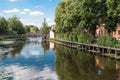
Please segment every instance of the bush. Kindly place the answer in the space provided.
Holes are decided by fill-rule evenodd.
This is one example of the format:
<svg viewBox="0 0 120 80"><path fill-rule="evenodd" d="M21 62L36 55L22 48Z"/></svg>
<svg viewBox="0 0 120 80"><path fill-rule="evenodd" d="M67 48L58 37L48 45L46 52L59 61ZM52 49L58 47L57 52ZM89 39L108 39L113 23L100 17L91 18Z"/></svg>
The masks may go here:
<svg viewBox="0 0 120 80"><path fill-rule="evenodd" d="M117 40L115 38L110 35L108 36L100 36L97 42L98 45L107 46L111 47L115 47L115 45L117 42Z"/></svg>
<svg viewBox="0 0 120 80"><path fill-rule="evenodd" d="M78 39L77 34L73 34L72 39L72 41L76 41L77 43Z"/></svg>
<svg viewBox="0 0 120 80"><path fill-rule="evenodd" d="M59 39L71 41L73 41L85 43L92 43L93 42L93 38L90 37L92 36L90 36L85 33L79 35L70 33L69 34L67 33L65 34L57 34L56 38Z"/></svg>
<svg viewBox="0 0 120 80"><path fill-rule="evenodd" d="M58 39L63 39L64 34L57 34L56 37Z"/></svg>
<svg viewBox="0 0 120 80"><path fill-rule="evenodd" d="M73 39L73 35L71 34L69 34L69 41L72 41Z"/></svg>
<svg viewBox="0 0 120 80"><path fill-rule="evenodd" d="M84 43L88 43L89 44L93 42L93 38L86 33L81 33L83 34L78 35L78 42Z"/></svg>
<svg viewBox="0 0 120 80"><path fill-rule="evenodd" d="M56 37L58 39L66 40L71 41L78 41L77 35L76 34L68 33L70 34L67 33L65 34L57 34Z"/></svg>
<svg viewBox="0 0 120 80"><path fill-rule="evenodd" d="M120 43L119 40L115 46L116 48L120 48Z"/></svg>
<svg viewBox="0 0 120 80"><path fill-rule="evenodd" d="M65 40L69 40L69 34L64 34L63 39Z"/></svg>
<svg viewBox="0 0 120 80"><path fill-rule="evenodd" d="M97 44L100 45L105 46L105 42L106 38L105 36L100 36L97 41Z"/></svg>

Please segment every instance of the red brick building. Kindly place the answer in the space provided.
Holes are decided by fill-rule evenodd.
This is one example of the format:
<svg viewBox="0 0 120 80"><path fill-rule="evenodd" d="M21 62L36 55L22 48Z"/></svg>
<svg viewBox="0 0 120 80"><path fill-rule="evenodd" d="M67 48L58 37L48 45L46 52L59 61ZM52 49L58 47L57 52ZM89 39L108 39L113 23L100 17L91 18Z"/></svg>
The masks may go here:
<svg viewBox="0 0 120 80"><path fill-rule="evenodd" d="M104 28L104 24L101 24L96 26L97 28L96 27L96 32L95 37L103 36L107 36L107 34L108 34L106 29Z"/></svg>
<svg viewBox="0 0 120 80"><path fill-rule="evenodd" d="M95 36L97 37L102 36L107 36L108 34L107 30L104 28L104 24L100 24L102 25L97 25L96 32ZM114 37L118 40L120 40L120 23L117 23L116 31L112 32L113 37Z"/></svg>
<svg viewBox="0 0 120 80"><path fill-rule="evenodd" d="M120 23L118 23L116 29L117 30L112 33L113 37L114 37L118 40L120 40Z"/></svg>

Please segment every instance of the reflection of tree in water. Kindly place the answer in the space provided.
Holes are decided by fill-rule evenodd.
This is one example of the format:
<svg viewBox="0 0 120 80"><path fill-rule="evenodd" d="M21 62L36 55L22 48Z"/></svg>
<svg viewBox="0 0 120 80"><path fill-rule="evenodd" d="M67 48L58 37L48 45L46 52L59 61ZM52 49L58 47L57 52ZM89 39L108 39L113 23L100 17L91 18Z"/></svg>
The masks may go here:
<svg viewBox="0 0 120 80"><path fill-rule="evenodd" d="M1 57L3 60L6 59L7 56L10 55L13 57L17 57L20 53L24 45L25 44L21 44L16 47L11 47L14 49L9 52L7 52L3 54L2 55Z"/></svg>
<svg viewBox="0 0 120 80"><path fill-rule="evenodd" d="M9 52L12 57L17 57L20 53L23 48L23 46L26 44L23 44L17 47L13 47L15 48L13 50Z"/></svg>
<svg viewBox="0 0 120 80"><path fill-rule="evenodd" d="M44 54L48 49L49 51L49 42L47 41L42 41L41 43L44 50Z"/></svg>
<svg viewBox="0 0 120 80"><path fill-rule="evenodd" d="M115 65L113 60L109 60L108 62L106 58L106 62L104 59L103 62L102 62L101 58L100 60L103 64L104 65L104 69L102 69L98 66L96 66L96 61L94 56L90 54L84 53L79 52L81 51L74 50L61 46L57 45L56 50L56 71L60 79L61 80L116 80L117 78L116 74L118 74L118 70L115 69Z"/></svg>

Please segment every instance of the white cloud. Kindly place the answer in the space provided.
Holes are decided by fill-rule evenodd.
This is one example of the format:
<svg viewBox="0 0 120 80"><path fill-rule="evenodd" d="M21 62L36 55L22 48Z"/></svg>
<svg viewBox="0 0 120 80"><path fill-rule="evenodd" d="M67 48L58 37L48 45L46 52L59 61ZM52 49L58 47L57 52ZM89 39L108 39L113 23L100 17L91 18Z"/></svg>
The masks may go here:
<svg viewBox="0 0 120 80"><path fill-rule="evenodd" d="M26 14L26 12L20 12L20 14Z"/></svg>
<svg viewBox="0 0 120 80"><path fill-rule="evenodd" d="M46 20L47 22L51 20L50 18L46 18Z"/></svg>
<svg viewBox="0 0 120 80"><path fill-rule="evenodd" d="M5 71L3 72L10 75L6 75L13 78L13 80L58 80L58 77L55 71L52 71L50 67L44 67L43 70L36 69L35 67L31 67L27 66L27 67L16 65L8 65L10 66L6 66L4 69Z"/></svg>
<svg viewBox="0 0 120 80"><path fill-rule="evenodd" d="M36 23L35 23L31 21L30 22L28 21L23 24L28 25L35 25L36 27Z"/></svg>
<svg viewBox="0 0 120 80"><path fill-rule="evenodd" d="M9 0L10 2L14 2L18 0Z"/></svg>
<svg viewBox="0 0 120 80"><path fill-rule="evenodd" d="M55 25L55 22L48 22L48 24L49 26L54 25Z"/></svg>
<svg viewBox="0 0 120 80"><path fill-rule="evenodd" d="M24 12L29 12L31 10L29 9L23 9Z"/></svg>
<svg viewBox="0 0 120 80"><path fill-rule="evenodd" d="M46 18L46 20L49 26L54 25L55 25L55 23L53 18Z"/></svg>
<svg viewBox="0 0 120 80"><path fill-rule="evenodd" d="M14 8L10 10L5 10L2 12L7 13L15 13L20 12L20 10L16 8Z"/></svg>
<svg viewBox="0 0 120 80"><path fill-rule="evenodd" d="M37 49L42 46L38 45L28 45L30 46L25 46L23 50L21 52L21 56L25 57L25 58L38 57L44 55L44 51L41 49ZM30 41L41 41L41 38L33 39L35 38L29 38ZM31 48L31 49L30 50L30 48Z"/></svg>
<svg viewBox="0 0 120 80"><path fill-rule="evenodd" d="M34 16L39 16L44 15L44 13L39 11L32 11L28 14Z"/></svg>
<svg viewBox="0 0 120 80"><path fill-rule="evenodd" d="M22 22L23 22L23 19L18 19Z"/></svg>

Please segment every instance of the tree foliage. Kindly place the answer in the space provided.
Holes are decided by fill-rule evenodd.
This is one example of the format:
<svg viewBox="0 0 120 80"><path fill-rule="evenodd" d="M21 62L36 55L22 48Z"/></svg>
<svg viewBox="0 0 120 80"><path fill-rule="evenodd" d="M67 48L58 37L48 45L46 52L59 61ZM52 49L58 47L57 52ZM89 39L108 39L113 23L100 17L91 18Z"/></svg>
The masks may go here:
<svg viewBox="0 0 120 80"><path fill-rule="evenodd" d="M40 32L42 35L43 36L44 36L48 33L50 28L46 22L46 20L45 18L42 24L42 27L40 28Z"/></svg>
<svg viewBox="0 0 120 80"><path fill-rule="evenodd" d="M56 9L55 20L56 24L56 28L57 32L62 33L68 33L68 32L70 33L74 31L75 32L80 33L85 31L83 30L87 30L88 33L94 36L96 28L96 25L105 24L105 27L109 33L115 30L116 24L116 23L120 22L120 0L62 0L58 5Z"/></svg>
<svg viewBox="0 0 120 80"><path fill-rule="evenodd" d="M32 32L38 32L39 30L37 26L31 25L26 25L25 27L24 25L25 31L25 33Z"/></svg>
<svg viewBox="0 0 120 80"><path fill-rule="evenodd" d="M5 17L0 17L0 35L10 35L23 34L30 32L35 32L39 31L38 27L33 25L28 25L24 26L23 23L19 20L20 19L15 16L14 16L12 17L11 17L7 19L3 18Z"/></svg>
<svg viewBox="0 0 120 80"><path fill-rule="evenodd" d="M117 25L115 24L120 22L120 0L106 0L106 4L107 12L106 10L107 16L105 25L107 26L105 26L109 33L112 31L114 31L116 26Z"/></svg>
<svg viewBox="0 0 120 80"><path fill-rule="evenodd" d="M6 25L8 25L7 21L4 17L0 17L0 35L3 34L7 34L8 32L8 26Z"/></svg>
<svg viewBox="0 0 120 80"><path fill-rule="evenodd" d="M10 34L24 34L25 32L22 22L16 17L12 17L8 19L8 23L9 31Z"/></svg>

